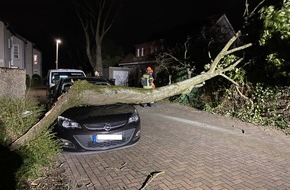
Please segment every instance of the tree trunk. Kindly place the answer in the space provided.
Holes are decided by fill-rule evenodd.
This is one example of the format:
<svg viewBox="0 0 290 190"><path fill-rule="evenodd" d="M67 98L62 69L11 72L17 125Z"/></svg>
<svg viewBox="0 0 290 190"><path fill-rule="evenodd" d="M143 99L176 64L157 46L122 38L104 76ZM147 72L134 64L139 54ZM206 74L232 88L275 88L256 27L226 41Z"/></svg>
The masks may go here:
<svg viewBox="0 0 290 190"><path fill-rule="evenodd" d="M99 43L95 43L97 44L96 49L96 60L94 69L99 73L99 76L103 76L103 70L102 57L101 44Z"/></svg>

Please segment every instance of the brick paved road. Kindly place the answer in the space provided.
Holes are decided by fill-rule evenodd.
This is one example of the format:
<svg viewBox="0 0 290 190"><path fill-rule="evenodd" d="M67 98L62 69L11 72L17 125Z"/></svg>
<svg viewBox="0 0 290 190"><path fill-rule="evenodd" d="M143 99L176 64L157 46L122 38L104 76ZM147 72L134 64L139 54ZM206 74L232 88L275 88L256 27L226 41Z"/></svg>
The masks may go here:
<svg viewBox="0 0 290 190"><path fill-rule="evenodd" d="M106 189L129 189L136 190L141 188L148 175L152 172L161 171L165 172L156 176L146 189L152 190L167 189L277 189L290 189L290 138L279 132L251 125L219 116L177 105L159 102L155 108L147 108L137 107L141 116L142 132L141 140L135 146L125 149L103 153L86 155L61 155L60 160L64 162L66 173L70 178L73 189L95 189L99 190Z"/></svg>

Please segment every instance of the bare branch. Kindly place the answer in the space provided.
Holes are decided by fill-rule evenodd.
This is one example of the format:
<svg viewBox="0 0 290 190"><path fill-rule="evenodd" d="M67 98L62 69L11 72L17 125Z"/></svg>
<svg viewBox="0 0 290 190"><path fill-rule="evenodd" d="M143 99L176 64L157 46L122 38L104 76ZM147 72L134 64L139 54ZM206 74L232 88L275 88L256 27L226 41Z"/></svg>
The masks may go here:
<svg viewBox="0 0 290 190"><path fill-rule="evenodd" d="M259 2L259 4L255 7L251 13L250 12L249 18L253 16L257 10L265 1L266 0L261 0L263 1Z"/></svg>
<svg viewBox="0 0 290 190"><path fill-rule="evenodd" d="M114 5L116 4L116 0L114 0L110 5L110 6L109 10L108 10L103 22L104 23L103 26L102 33L102 37L108 32L112 25L112 24L114 21L117 15L117 13L113 14L115 15L111 20L110 24L107 25L107 23L109 19L109 17L112 13ZM117 11L118 13L120 8L120 6Z"/></svg>
<svg viewBox="0 0 290 190"><path fill-rule="evenodd" d="M101 76L103 72L102 53L101 49L102 41L105 35L111 28L113 22L117 16L117 14L119 11L122 3L117 0L107 1L109 0L96 0L90 1L74 0L74 4L78 13L78 16L82 24L82 26L85 32L86 42L86 50L88 58L93 69L99 72ZM117 11L114 11L116 7Z"/></svg>
<svg viewBox="0 0 290 190"><path fill-rule="evenodd" d="M92 62L93 64L93 61L90 49L91 49L90 46L90 36L88 32L89 30L88 22L85 23L85 22L82 16L81 16L78 8L81 8L81 5L77 4L76 1L74 1L75 5L75 7L77 14L79 18L85 34L85 38L87 46L86 47L86 51L88 58L91 64Z"/></svg>
<svg viewBox="0 0 290 190"><path fill-rule="evenodd" d="M80 11L87 14L89 18L94 19L95 17L93 13L94 13L94 11L91 5L86 1L82 1L82 3L78 3L77 0L74 0L74 5L78 13L80 19L81 18L79 12L80 14ZM83 5L84 3L84 7Z"/></svg>
<svg viewBox="0 0 290 190"><path fill-rule="evenodd" d="M239 84L235 81L224 74L221 73L220 75L231 82L232 83L237 86L239 86Z"/></svg>
<svg viewBox="0 0 290 190"><path fill-rule="evenodd" d="M239 47L235 48L232 49L227 51L225 55L228 55L233 53L247 48L253 45L251 44L253 43L249 43L244 45L243 45Z"/></svg>
<svg viewBox="0 0 290 190"><path fill-rule="evenodd" d="M190 41L191 38L189 37L187 37L187 39L185 43L184 44L185 51L184 52L184 60L187 60L188 59L187 55L188 51L188 49Z"/></svg>
<svg viewBox="0 0 290 190"><path fill-rule="evenodd" d="M209 51L209 46L210 46L212 41L210 41L208 45L208 57L210 58L211 64L213 62L210 50Z"/></svg>
<svg viewBox="0 0 290 190"><path fill-rule="evenodd" d="M236 48L234 48L230 50L227 49L237 40L240 35L240 33L239 31L236 35L231 38L225 46L220 52L214 60L214 61L211 65L209 71L212 72L215 70L218 64L224 56L231 54L235 52L240 51L249 47L252 46L252 43L249 43ZM232 65L236 66L235 64Z"/></svg>
<svg viewBox="0 0 290 190"><path fill-rule="evenodd" d="M163 54L171 58L177 62L179 62L181 65L185 65L183 62L171 54L169 53L165 53Z"/></svg>
<svg viewBox="0 0 290 190"><path fill-rule="evenodd" d="M239 86L235 86L236 89L240 96L245 99L249 101L250 101L250 102L252 106L252 108L254 104L252 100L246 96L241 92L240 91L238 87Z"/></svg>
<svg viewBox="0 0 290 190"><path fill-rule="evenodd" d="M243 61L243 58L240 58L240 59L230 65L222 70L223 72L223 73L234 69L237 65Z"/></svg>
<svg viewBox="0 0 290 190"><path fill-rule="evenodd" d="M239 38L241 34L240 31L235 34L237 35L235 35L231 38L220 52L216 57L212 63L210 67L209 72L213 72L216 68L221 59L226 55L228 50L235 41Z"/></svg>
<svg viewBox="0 0 290 190"><path fill-rule="evenodd" d="M260 1L258 5L250 12L249 11L249 5L248 0L245 0L245 10L243 16L245 19L245 23L248 23L248 21L253 15L254 17L254 15L259 7L266 1L264 0Z"/></svg>

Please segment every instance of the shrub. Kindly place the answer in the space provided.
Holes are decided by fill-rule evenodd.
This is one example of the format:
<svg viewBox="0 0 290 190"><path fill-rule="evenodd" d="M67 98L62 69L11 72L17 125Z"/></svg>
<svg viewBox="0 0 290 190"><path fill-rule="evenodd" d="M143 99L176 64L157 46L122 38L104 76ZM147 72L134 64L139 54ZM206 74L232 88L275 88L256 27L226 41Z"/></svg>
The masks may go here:
<svg viewBox="0 0 290 190"><path fill-rule="evenodd" d="M254 85L249 84L240 89L240 92L246 96L242 97L241 94L232 86L231 88L225 89L225 93L221 93L222 97L219 97L218 100L223 99L219 103L215 105L207 103L204 107L205 110L220 114L225 115L231 116L239 119L243 121L266 126L274 126L284 130L287 134L289 131L289 127L290 123L288 122L290 113L289 105L288 104L290 96L290 87L273 87L258 83Z"/></svg>
<svg viewBox="0 0 290 190"><path fill-rule="evenodd" d="M54 157L60 152L60 145L59 141L56 141L53 134L48 130L42 132L42 133L30 141L20 148L17 152L23 158L23 163L16 174L17 183L18 189L24 189L28 186L24 184L28 181L31 181L45 174L42 168L45 167L50 166Z"/></svg>
<svg viewBox="0 0 290 190"><path fill-rule="evenodd" d="M10 143L30 128L33 124L37 122L38 118L40 117L44 110L44 107L40 107L36 101L29 99L18 99L7 97L0 97L0 105L1 103L0 110L1 125L0 132L0 143L6 145Z"/></svg>
<svg viewBox="0 0 290 190"><path fill-rule="evenodd" d="M203 89L199 88L193 88L191 92L188 94L184 94L171 97L168 99L172 102L177 102L185 105L189 105L194 107L199 108L203 107L204 104L203 103L201 100L201 96L204 92L203 93Z"/></svg>
<svg viewBox="0 0 290 190"><path fill-rule="evenodd" d="M44 108L38 105L38 102L30 99L16 99L5 97L0 97L0 142L4 148L9 144L15 140L36 123L43 114ZM16 173L16 179L17 187L21 189L25 188L24 182L35 179L40 176L43 175L42 171L42 167L48 166L51 162L53 157L57 155L60 151L60 143L54 139L54 135L52 134L50 130L44 130L37 136L33 139L31 139L24 145L20 149L15 152L11 152L11 154L16 154L21 156L21 165L18 169ZM5 153L5 156L9 157L9 155ZM0 160L1 159L6 159L1 156Z"/></svg>
<svg viewBox="0 0 290 190"><path fill-rule="evenodd" d="M43 82L42 83L42 79L40 75L34 74L32 77L31 82L31 86L34 87L41 86Z"/></svg>

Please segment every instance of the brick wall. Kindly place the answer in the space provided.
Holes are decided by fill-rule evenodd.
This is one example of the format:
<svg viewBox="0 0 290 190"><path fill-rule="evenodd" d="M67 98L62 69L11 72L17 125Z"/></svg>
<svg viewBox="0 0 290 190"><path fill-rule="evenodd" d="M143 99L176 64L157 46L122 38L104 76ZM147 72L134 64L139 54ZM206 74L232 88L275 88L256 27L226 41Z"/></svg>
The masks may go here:
<svg viewBox="0 0 290 190"><path fill-rule="evenodd" d="M26 83L26 71L21 69L20 69L0 68L0 96L9 96L17 98L23 98L25 97Z"/></svg>

